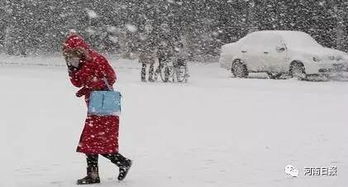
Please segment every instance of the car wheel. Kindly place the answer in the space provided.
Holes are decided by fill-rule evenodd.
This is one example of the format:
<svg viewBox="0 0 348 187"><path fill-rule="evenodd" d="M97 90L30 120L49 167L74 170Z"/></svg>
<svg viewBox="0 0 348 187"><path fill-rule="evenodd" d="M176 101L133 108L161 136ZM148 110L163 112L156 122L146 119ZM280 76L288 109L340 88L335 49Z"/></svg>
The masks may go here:
<svg viewBox="0 0 348 187"><path fill-rule="evenodd" d="M231 70L234 76L240 78L244 78L248 76L248 71L246 66L243 62L239 60L235 60L232 65L232 66Z"/></svg>
<svg viewBox="0 0 348 187"><path fill-rule="evenodd" d="M291 77L294 78L298 79L299 80L305 80L307 77L305 70L305 69L304 65L300 62L294 62L290 65L290 69L289 72Z"/></svg>
<svg viewBox="0 0 348 187"><path fill-rule="evenodd" d="M267 72L268 75L270 79L279 79L282 75L282 73L275 73Z"/></svg>

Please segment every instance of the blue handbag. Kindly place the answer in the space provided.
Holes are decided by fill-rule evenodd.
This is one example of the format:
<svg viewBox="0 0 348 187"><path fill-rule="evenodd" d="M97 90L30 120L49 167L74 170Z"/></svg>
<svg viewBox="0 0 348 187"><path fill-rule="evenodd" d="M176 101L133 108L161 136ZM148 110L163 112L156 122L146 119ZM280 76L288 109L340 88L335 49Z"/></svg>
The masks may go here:
<svg viewBox="0 0 348 187"><path fill-rule="evenodd" d="M105 82L109 89L109 91L92 91L89 98L88 113L89 115L106 116L113 115L111 116L116 116L120 114L121 112L121 97L122 97L120 92L113 90L113 88L108 84L107 80L104 79Z"/></svg>

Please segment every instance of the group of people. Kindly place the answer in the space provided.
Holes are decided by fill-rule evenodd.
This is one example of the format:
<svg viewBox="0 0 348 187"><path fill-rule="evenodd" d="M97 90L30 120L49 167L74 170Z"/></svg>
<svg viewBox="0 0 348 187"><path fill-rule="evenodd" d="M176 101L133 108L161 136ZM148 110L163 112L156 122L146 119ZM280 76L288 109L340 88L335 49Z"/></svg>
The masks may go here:
<svg viewBox="0 0 348 187"><path fill-rule="evenodd" d="M173 66L184 66L187 68L186 64L187 62L188 54L184 47L183 43L177 42L174 44L165 41L161 41L157 46L152 43L152 41L148 41L150 42L145 42L144 46L139 51L139 61L142 65L141 72L141 81L145 82L147 81L154 82L161 69L163 66L164 62L169 62L173 63ZM158 62L158 66L155 67L156 62Z"/></svg>

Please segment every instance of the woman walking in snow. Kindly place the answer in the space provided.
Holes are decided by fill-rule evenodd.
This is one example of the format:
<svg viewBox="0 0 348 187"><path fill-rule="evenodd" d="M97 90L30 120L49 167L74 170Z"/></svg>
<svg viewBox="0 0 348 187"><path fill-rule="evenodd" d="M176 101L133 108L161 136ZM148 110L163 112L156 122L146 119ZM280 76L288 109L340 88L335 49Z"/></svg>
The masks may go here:
<svg viewBox="0 0 348 187"><path fill-rule="evenodd" d="M126 158L119 153L118 146L119 120L119 116L112 115L104 116L92 115L88 114L80 140L77 148L77 152L85 153L87 157L87 176L81 179L77 180L77 184L87 184L100 183L100 180L98 170L98 155L101 155L106 158L119 167L118 180L123 180L126 176L132 164L131 160ZM89 97L92 91L104 91L109 90L108 85L112 86L116 80L116 74L106 59L101 55L90 49L89 45L83 40L83 38L75 33L71 33L64 43L63 52L65 59L67 63L70 80L72 84L81 89L75 94L78 98L84 96L88 106L89 101Z"/></svg>

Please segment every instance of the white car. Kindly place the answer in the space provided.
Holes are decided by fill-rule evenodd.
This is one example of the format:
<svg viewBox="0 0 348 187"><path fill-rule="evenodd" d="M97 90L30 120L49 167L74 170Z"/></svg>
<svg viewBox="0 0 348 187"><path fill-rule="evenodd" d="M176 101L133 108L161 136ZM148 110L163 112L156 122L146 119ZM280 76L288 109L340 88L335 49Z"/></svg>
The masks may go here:
<svg viewBox="0 0 348 187"><path fill-rule="evenodd" d="M348 70L348 54L341 51L323 47L319 44L309 35L303 32L295 31L258 31L249 34L234 43L227 44L222 46L220 60L219 60L221 67L231 71L234 76L242 78L247 77L250 72L266 72L271 79L278 78L283 74L287 74L298 79L304 79L309 75L319 75L327 77L331 76L344 75Z"/></svg>

